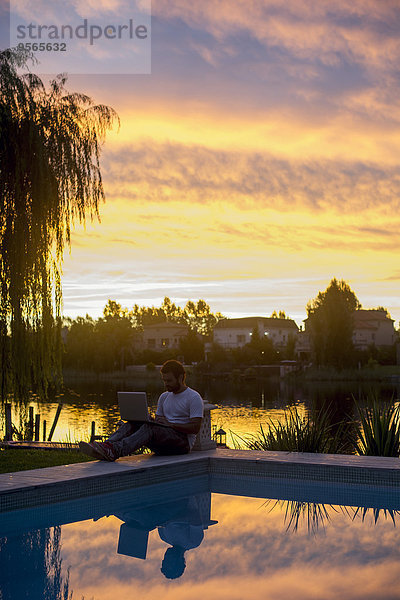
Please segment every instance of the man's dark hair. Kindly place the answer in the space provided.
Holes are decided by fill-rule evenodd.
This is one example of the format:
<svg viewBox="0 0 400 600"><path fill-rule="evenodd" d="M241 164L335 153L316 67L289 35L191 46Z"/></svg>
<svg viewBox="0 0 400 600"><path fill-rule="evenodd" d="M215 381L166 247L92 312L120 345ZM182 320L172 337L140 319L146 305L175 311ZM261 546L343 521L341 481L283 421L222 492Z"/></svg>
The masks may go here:
<svg viewBox="0 0 400 600"><path fill-rule="evenodd" d="M179 361L175 360L167 360L162 366L160 371L162 372L160 373L171 373L174 375L177 380L179 376L183 375L184 378L185 376L185 370L183 366Z"/></svg>
<svg viewBox="0 0 400 600"><path fill-rule="evenodd" d="M180 577L183 573L185 569L186 565L184 554L184 549L178 546L176 546L167 548L162 563L161 571L167 579L175 579Z"/></svg>

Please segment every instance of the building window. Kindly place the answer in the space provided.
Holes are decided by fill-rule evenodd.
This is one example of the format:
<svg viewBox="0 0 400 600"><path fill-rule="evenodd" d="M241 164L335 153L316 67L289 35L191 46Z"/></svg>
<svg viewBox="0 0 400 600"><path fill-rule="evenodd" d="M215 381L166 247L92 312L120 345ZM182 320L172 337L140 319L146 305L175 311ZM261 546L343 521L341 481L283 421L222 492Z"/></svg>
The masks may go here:
<svg viewBox="0 0 400 600"><path fill-rule="evenodd" d="M164 347L168 347L169 345L169 338L162 338L161 342L161 346Z"/></svg>
<svg viewBox="0 0 400 600"><path fill-rule="evenodd" d="M147 347L150 348L155 348L156 342L157 341L153 338L149 338L147 341Z"/></svg>
<svg viewBox="0 0 400 600"><path fill-rule="evenodd" d="M246 339L244 334L238 334L237 337L237 343L245 343Z"/></svg>

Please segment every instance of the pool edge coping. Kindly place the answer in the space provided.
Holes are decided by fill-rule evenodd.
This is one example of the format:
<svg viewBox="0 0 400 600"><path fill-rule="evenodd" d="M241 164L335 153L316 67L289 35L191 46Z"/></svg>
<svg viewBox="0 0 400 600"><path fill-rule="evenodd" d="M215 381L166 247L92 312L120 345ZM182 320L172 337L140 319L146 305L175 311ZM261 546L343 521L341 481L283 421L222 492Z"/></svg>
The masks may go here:
<svg viewBox="0 0 400 600"><path fill-rule="evenodd" d="M208 474L214 477L229 477L238 476L254 478L282 477L286 479L304 479L322 482L345 483L363 485L377 485L400 489L400 460L396 458L372 457L364 457L349 455L337 455L218 449L196 452L186 455L162 457L151 455L141 455L126 457L114 463L96 461L10 473L0 474L0 513L38 505L42 503L52 503L130 487L140 487L163 481L170 481L200 474Z"/></svg>

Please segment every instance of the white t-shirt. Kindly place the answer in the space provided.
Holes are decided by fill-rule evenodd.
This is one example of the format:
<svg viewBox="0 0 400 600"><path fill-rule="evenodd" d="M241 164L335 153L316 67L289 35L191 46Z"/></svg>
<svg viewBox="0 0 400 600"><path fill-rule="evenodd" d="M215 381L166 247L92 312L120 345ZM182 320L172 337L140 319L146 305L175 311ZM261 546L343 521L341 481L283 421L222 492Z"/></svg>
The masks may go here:
<svg viewBox="0 0 400 600"><path fill-rule="evenodd" d="M204 537L203 527L200 525L193 525L187 522L181 522L180 521L167 523L166 525L158 527L158 532L161 539L172 546L179 546L185 550L189 550L198 547L201 543Z"/></svg>
<svg viewBox="0 0 400 600"><path fill-rule="evenodd" d="M177 394L170 392L165 392L160 395L157 406L156 415L163 416L172 423L187 424L191 418L202 418L204 413L204 405L203 400L199 393L188 387L185 390ZM189 445L192 449L196 438L196 434L187 434Z"/></svg>

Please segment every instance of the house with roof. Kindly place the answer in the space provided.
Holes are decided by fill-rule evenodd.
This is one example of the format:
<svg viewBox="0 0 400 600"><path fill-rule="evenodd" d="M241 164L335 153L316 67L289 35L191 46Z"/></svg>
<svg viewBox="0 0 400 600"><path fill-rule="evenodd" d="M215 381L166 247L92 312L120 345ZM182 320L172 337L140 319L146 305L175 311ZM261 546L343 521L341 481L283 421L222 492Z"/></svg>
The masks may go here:
<svg viewBox="0 0 400 600"><path fill-rule="evenodd" d="M394 328L394 320L390 318L384 310L374 309L367 310L361 309L354 312L354 320L353 343L356 349L363 350L367 349L371 345L378 347L392 346L396 340L396 332Z"/></svg>
<svg viewBox="0 0 400 600"><path fill-rule="evenodd" d="M365 350L372 345L378 348L390 347L397 341L397 335L394 326L394 320L389 317L385 310L373 309L359 309L354 312L353 319L354 326L352 339L355 350ZM300 356L304 359L311 356L312 345L310 335L309 318L304 320L305 326L305 331L300 333L297 349Z"/></svg>
<svg viewBox="0 0 400 600"><path fill-rule="evenodd" d="M186 336L188 332L187 324L179 324L171 322L163 322L161 323L146 325L143 329L141 343L141 350L149 349L158 351L165 350L169 348L178 349L180 340Z"/></svg>
<svg viewBox="0 0 400 600"><path fill-rule="evenodd" d="M294 320L266 317L244 317L242 318L222 319L215 325L213 333L213 341L226 349L241 347L250 342L254 328L258 330L260 337L268 336L274 344L277 349L285 347L291 335L297 338L298 332L298 327Z"/></svg>

